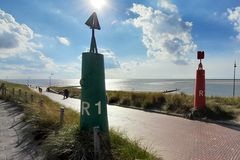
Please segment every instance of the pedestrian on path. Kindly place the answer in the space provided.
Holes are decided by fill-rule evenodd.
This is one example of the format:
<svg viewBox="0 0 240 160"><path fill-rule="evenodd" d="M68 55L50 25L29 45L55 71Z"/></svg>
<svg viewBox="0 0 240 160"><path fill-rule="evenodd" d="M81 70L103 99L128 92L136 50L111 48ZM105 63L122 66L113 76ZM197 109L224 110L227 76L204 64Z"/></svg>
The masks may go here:
<svg viewBox="0 0 240 160"><path fill-rule="evenodd" d="M64 89L63 94L63 99L67 99L69 96L69 90L68 89Z"/></svg>

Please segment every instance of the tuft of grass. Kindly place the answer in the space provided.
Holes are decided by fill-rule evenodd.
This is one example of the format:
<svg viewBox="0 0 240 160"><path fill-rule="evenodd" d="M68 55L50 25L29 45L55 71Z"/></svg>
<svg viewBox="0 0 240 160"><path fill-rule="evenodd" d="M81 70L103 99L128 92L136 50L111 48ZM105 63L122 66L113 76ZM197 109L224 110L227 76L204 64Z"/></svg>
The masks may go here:
<svg viewBox="0 0 240 160"><path fill-rule="evenodd" d="M131 99L129 97L125 97L121 99L120 104L124 106L131 106Z"/></svg>
<svg viewBox="0 0 240 160"><path fill-rule="evenodd" d="M53 134L49 136L44 145L48 150L48 160L58 160L63 159L76 160L80 158L84 157L88 159L94 159L92 133L80 133L78 125L74 125L70 128L65 128L61 129L57 135ZM152 160L161 160L161 158L157 158L153 153L149 153L146 148L141 148L139 142L135 140L135 141L129 139L122 133L111 129L110 132L111 151L110 153L103 150L101 151L103 152L101 160L133 160L137 159ZM104 143L101 143L104 149L109 148L107 147L104 148Z"/></svg>
<svg viewBox="0 0 240 160"><path fill-rule="evenodd" d="M4 81L0 81L0 84L5 83L8 90L6 97L0 93L0 98L10 101L19 105L22 110L25 114L22 120L26 123L31 124L32 128L27 132L30 132L29 135L33 136L34 143L41 147L45 154L45 159L50 160L61 160L63 159L78 160L84 157L88 159L93 159L93 138L92 133L79 132L79 126L80 114L68 108L65 108L64 115L64 122L63 126L60 126L59 119L59 114L61 105L53 101L47 97L34 91L26 86L10 83ZM103 160L121 160L125 159L129 160L133 159L139 159L154 160L159 158L150 153L146 149L142 149L137 142L122 137L123 135L115 131L111 130L110 133L110 139L112 150L108 148L104 154ZM24 93L27 92L28 101L26 101ZM12 88L15 88L15 95L13 96L12 92ZM21 96L17 94L19 89L21 89ZM34 98L31 103L30 96L32 94ZM40 107L40 101L44 102L42 107ZM128 149L123 149L128 146Z"/></svg>
<svg viewBox="0 0 240 160"><path fill-rule="evenodd" d="M135 140L136 141L133 141L129 139L122 133L111 129L110 134L111 142L112 153L115 158L116 156L116 160L134 160L138 159L151 160L159 160L161 159L153 155L155 154L149 154L151 153L147 152L147 148L143 148L143 149L139 147L140 145L139 141ZM137 155L139 156L136 156Z"/></svg>
<svg viewBox="0 0 240 160"><path fill-rule="evenodd" d="M189 112L192 107L193 109L193 98L190 96L183 93L179 94L169 94L166 98L166 111L167 111L183 114Z"/></svg>
<svg viewBox="0 0 240 160"><path fill-rule="evenodd" d="M211 104L207 106L206 109L206 116L211 119L220 120L229 120L235 118L234 115L234 113L233 112L224 110L222 107L216 104Z"/></svg>

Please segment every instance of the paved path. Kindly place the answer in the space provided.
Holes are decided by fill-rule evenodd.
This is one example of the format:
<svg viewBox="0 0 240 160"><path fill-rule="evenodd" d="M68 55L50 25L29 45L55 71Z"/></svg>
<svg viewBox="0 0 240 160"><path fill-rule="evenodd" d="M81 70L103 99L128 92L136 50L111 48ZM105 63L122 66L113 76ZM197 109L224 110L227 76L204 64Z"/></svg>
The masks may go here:
<svg viewBox="0 0 240 160"><path fill-rule="evenodd" d="M110 127L118 128L126 133L129 137L139 139L142 143L144 145L149 147L166 160L240 160L240 131L231 129L215 124L190 120L177 117L169 116L155 113L151 113L143 111L119 107L111 105L108 105L108 118ZM61 95L44 92L43 93L52 99L77 111L80 111L80 100L70 98L63 100Z"/></svg>
<svg viewBox="0 0 240 160"><path fill-rule="evenodd" d="M28 127L28 126L22 123L21 122L21 118L23 115L21 110L13 104L0 100L0 160L34 160L41 159L40 156L36 156L35 151L33 148L28 149L28 143L27 145L29 138L25 138L22 131Z"/></svg>

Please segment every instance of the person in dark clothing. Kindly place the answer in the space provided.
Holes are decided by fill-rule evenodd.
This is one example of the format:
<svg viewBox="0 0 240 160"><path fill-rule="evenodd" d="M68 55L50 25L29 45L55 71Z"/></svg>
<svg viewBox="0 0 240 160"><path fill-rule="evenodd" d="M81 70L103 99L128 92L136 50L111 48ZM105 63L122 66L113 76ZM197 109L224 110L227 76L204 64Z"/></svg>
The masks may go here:
<svg viewBox="0 0 240 160"><path fill-rule="evenodd" d="M64 89L63 94L63 99L65 99L69 97L69 93L68 89Z"/></svg>
<svg viewBox="0 0 240 160"><path fill-rule="evenodd" d="M42 93L42 88L38 87L39 93Z"/></svg>
<svg viewBox="0 0 240 160"><path fill-rule="evenodd" d="M70 90L66 89L66 98L70 97L69 96L69 91Z"/></svg>

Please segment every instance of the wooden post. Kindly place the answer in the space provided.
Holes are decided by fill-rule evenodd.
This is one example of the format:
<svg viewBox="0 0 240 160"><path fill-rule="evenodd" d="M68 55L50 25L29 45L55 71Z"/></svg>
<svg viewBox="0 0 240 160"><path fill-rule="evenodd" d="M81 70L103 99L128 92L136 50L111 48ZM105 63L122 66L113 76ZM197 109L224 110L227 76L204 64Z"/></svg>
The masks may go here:
<svg viewBox="0 0 240 160"><path fill-rule="evenodd" d="M15 94L15 87L14 89L13 87L12 92L13 98Z"/></svg>
<svg viewBox="0 0 240 160"><path fill-rule="evenodd" d="M34 97L31 93L31 103L33 103Z"/></svg>
<svg viewBox="0 0 240 160"><path fill-rule="evenodd" d="M39 105L42 109L43 105L43 100L42 98L39 102Z"/></svg>
<svg viewBox="0 0 240 160"><path fill-rule="evenodd" d="M21 96L21 89L19 89L19 96Z"/></svg>
<svg viewBox="0 0 240 160"><path fill-rule="evenodd" d="M5 88L4 96L5 95L6 97L7 93L7 88Z"/></svg>
<svg viewBox="0 0 240 160"><path fill-rule="evenodd" d="M28 102L27 97L27 92L25 92L25 102Z"/></svg>
<svg viewBox="0 0 240 160"><path fill-rule="evenodd" d="M94 134L94 160L99 160L100 158L100 152L101 154L100 149L100 139L99 135L100 131L99 126L97 126L93 128Z"/></svg>
<svg viewBox="0 0 240 160"><path fill-rule="evenodd" d="M63 126L64 120L64 109L63 105L60 109L60 126Z"/></svg>

